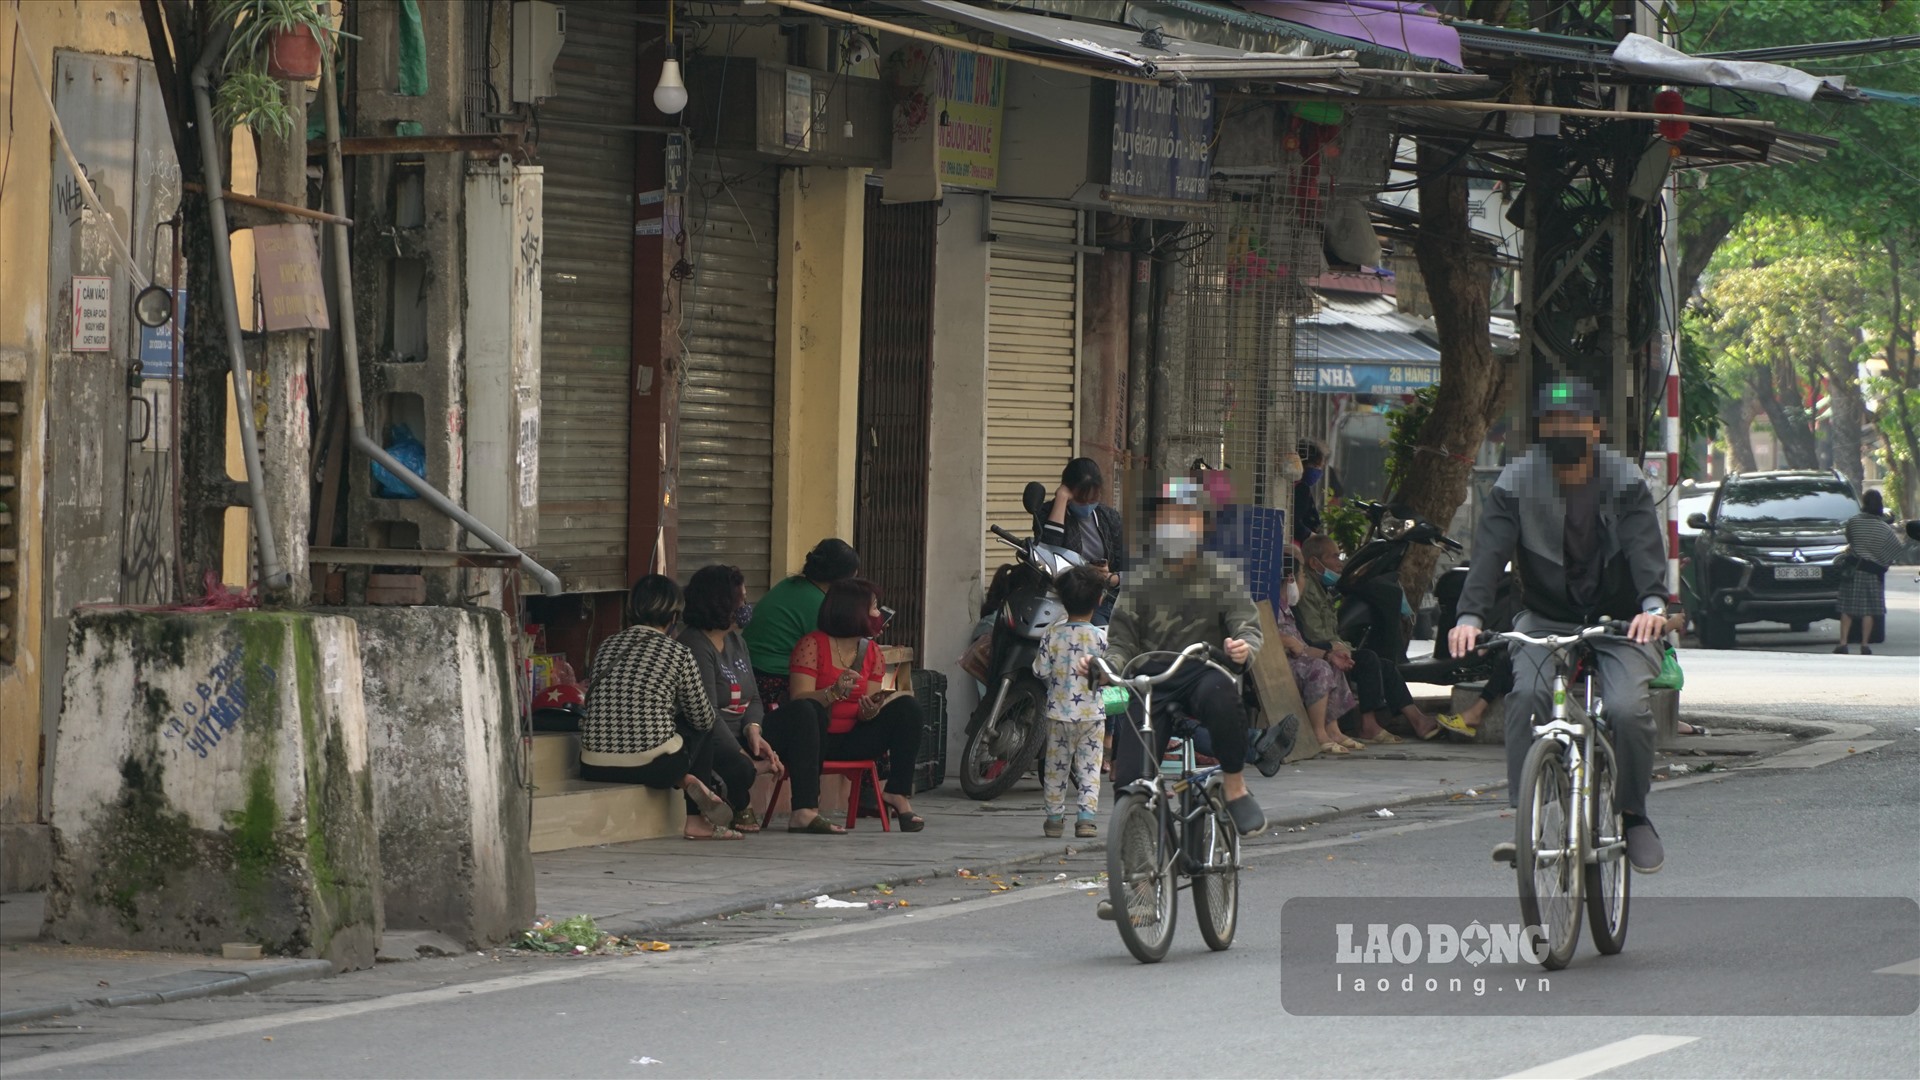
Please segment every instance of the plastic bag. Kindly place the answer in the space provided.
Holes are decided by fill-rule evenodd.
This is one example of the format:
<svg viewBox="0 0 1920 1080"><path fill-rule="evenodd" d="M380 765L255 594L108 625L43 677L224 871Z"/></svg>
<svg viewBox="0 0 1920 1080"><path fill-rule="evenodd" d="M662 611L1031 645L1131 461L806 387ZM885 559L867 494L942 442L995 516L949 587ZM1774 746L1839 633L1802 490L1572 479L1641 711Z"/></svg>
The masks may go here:
<svg viewBox="0 0 1920 1080"><path fill-rule="evenodd" d="M1669 689L1678 691L1684 688L1684 673L1678 661L1676 651L1668 646L1664 651L1659 675L1652 680L1649 685L1651 689Z"/></svg>
<svg viewBox="0 0 1920 1080"><path fill-rule="evenodd" d="M404 467L418 476L424 477L426 466L425 447L405 424L396 424L388 429L385 449ZM378 498L417 499L419 495L391 471L376 461L370 464Z"/></svg>

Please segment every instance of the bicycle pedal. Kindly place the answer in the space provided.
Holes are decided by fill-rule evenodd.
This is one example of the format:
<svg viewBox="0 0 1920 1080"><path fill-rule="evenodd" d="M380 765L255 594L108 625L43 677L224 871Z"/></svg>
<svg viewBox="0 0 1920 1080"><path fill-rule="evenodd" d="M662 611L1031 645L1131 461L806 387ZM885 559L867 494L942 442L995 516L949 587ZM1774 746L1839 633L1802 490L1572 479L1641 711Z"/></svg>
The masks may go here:
<svg viewBox="0 0 1920 1080"><path fill-rule="evenodd" d="M1491 856L1494 862L1513 867L1517 862L1517 852L1516 845L1512 843L1500 843L1493 850Z"/></svg>

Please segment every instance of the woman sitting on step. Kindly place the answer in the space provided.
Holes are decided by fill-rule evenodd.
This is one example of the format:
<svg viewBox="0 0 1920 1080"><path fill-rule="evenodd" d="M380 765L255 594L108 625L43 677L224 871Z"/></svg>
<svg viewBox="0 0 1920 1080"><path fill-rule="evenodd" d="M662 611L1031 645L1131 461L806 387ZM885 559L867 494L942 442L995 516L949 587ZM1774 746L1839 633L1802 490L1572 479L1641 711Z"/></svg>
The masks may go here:
<svg viewBox="0 0 1920 1080"><path fill-rule="evenodd" d="M718 717L713 736L713 773L725 787L725 798L734 811L731 827L742 832L759 832L763 823L750 804L757 760L766 762L770 773L778 774L784 762L762 735L766 716L747 648L736 620L745 598L744 578L739 568L713 564L694 572L685 590L685 626L679 639L692 653ZM790 764L798 770L818 772L818 760L795 760Z"/></svg>
<svg viewBox="0 0 1920 1080"><path fill-rule="evenodd" d="M628 613L634 624L602 643L593 661L586 714L581 724L581 776L583 780L682 790L689 808L684 836L696 840L739 840L743 835L730 827L735 811L699 778L712 774L715 710L704 689L692 652L668 635L683 610L682 592L671 578L649 574L632 587Z"/></svg>

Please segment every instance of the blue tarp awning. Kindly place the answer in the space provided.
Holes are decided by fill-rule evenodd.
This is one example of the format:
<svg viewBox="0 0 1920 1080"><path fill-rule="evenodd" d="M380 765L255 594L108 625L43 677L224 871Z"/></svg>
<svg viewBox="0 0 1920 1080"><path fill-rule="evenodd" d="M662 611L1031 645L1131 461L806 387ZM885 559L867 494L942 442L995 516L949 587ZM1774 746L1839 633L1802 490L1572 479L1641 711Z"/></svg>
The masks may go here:
<svg viewBox="0 0 1920 1080"><path fill-rule="evenodd" d="M1320 361L1384 362L1439 365L1440 353L1435 347L1413 334L1366 329L1354 326L1305 324L1299 327L1296 349L1298 355Z"/></svg>

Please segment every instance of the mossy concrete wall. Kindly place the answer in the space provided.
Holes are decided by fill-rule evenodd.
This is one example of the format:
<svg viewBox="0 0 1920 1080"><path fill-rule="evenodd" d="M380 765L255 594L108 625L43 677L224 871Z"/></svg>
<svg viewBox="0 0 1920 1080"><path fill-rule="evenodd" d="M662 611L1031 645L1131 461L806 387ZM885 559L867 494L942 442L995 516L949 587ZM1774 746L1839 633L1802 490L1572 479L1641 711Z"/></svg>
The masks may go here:
<svg viewBox="0 0 1920 1080"><path fill-rule="evenodd" d="M54 864L46 911L46 936L67 943L112 947L213 951L226 941L257 942L273 954L326 958L342 971L372 966L381 930L377 840L357 628L350 618L294 612L170 613L106 609L76 612L71 625L62 713L51 753Z"/></svg>
<svg viewBox="0 0 1920 1080"><path fill-rule="evenodd" d="M392 930L433 930L475 947L502 942L533 920L535 899L529 839L531 794L523 779L507 615L497 610L430 607L366 607L339 610L359 623L386 925Z"/></svg>

